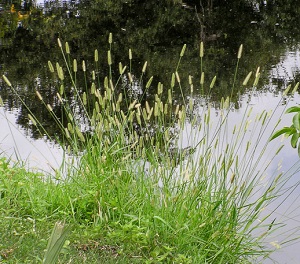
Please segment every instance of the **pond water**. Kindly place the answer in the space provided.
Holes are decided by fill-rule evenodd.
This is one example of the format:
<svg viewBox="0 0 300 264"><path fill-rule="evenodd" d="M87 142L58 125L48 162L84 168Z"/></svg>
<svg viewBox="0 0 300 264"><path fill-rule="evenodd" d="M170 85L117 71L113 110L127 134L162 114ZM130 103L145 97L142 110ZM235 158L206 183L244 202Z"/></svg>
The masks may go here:
<svg viewBox="0 0 300 264"><path fill-rule="evenodd" d="M25 99L28 106L32 109L51 135L57 135L56 129L45 108L36 99L35 92L37 88L55 109L56 86L55 81L48 72L47 60L63 62L56 41L58 37L70 43L72 56L80 61L85 60L88 66L93 65L94 48L98 48L101 60L100 67L102 76L107 75L106 56L108 45L107 40L109 32L113 32L113 60L116 67L119 61L128 64L128 48L132 48L133 53L132 68L140 73L144 62L149 61L145 81L154 75L154 83L160 81L166 85L170 82L170 76L175 70L182 45L187 42L187 49L180 68L182 78L193 75L194 80L200 80L199 52L198 47L200 40L204 40L205 54L203 65L206 79L210 81L217 74L216 86L208 99L218 113L218 103L222 98L230 95L236 62L236 54L240 44L244 43L244 53L240 62L237 82L241 82L249 71L255 71L257 67L261 66L261 77L260 84L251 101L255 113L275 109L285 88L290 84L294 85L300 78L300 40L297 33L299 21L290 18L296 11L284 6L272 4L266 6L254 4L252 6L218 7L215 12L221 12L223 16L214 15L213 11L204 9L200 16L200 6L188 6L166 7L161 3L154 5L149 1L138 6L120 2L96 4L92 1L39 1L15 2L15 11L11 9L11 1L1 5L0 30L0 73L8 76L21 98ZM7 88L4 82L0 82L1 93L5 106L0 113L0 147L3 154L13 157L17 152L19 158L28 161L29 166L51 172L59 166L62 154L58 146L37 132L27 118L28 112L20 102L19 98ZM276 212L278 219L283 219L287 224L287 230L299 227L300 213L298 206L300 191L298 187L288 199L287 206L281 206ZM278 169L278 163L282 165L281 170L286 171L295 164L300 167L296 150L291 149L287 140L285 146L280 155L269 168L270 175ZM237 86L233 98L235 108L232 112L232 120L238 123L242 117L246 104L246 98L251 91ZM286 247L274 254L274 260L278 263L299 263L300 258L297 254L300 243ZM296 93L294 97L282 102L278 110L300 103L300 96ZM285 114L281 126L290 125L291 116ZM296 173L290 182L290 186L298 183L299 174L295 168ZM280 241L285 234L276 234L275 240ZM179 92L174 97L180 104L181 96ZM23 16L15 14L20 10ZM201 90L197 89L195 93L201 94ZM147 97L151 98L151 89Z"/></svg>

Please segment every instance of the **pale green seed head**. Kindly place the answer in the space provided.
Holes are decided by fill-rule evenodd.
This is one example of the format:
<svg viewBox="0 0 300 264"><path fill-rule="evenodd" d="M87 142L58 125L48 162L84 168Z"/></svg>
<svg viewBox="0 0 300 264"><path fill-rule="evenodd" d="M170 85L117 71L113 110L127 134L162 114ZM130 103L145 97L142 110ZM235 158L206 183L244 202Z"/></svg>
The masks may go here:
<svg viewBox="0 0 300 264"><path fill-rule="evenodd" d="M96 77L95 71L93 69L92 74L92 80L95 81Z"/></svg>
<svg viewBox="0 0 300 264"><path fill-rule="evenodd" d="M210 87L211 90L214 86L216 81L216 77L215 75L211 82Z"/></svg>
<svg viewBox="0 0 300 264"><path fill-rule="evenodd" d="M111 52L110 49L107 53L107 57L108 65L111 66L112 64Z"/></svg>
<svg viewBox="0 0 300 264"><path fill-rule="evenodd" d="M0 107L3 107L4 105L2 97L0 95Z"/></svg>
<svg viewBox="0 0 300 264"><path fill-rule="evenodd" d="M9 80L8 79L5 75L2 75L3 79L9 87L13 87L12 86Z"/></svg>
<svg viewBox="0 0 300 264"><path fill-rule="evenodd" d="M83 72L86 72L86 64L84 59L82 62L82 68Z"/></svg>
<svg viewBox="0 0 300 264"><path fill-rule="evenodd" d="M55 71L52 63L50 62L52 61L48 61L48 66L51 73L55 73L53 72Z"/></svg>
<svg viewBox="0 0 300 264"><path fill-rule="evenodd" d="M73 61L73 70L76 74L77 70L77 61L75 58Z"/></svg>
<svg viewBox="0 0 300 264"><path fill-rule="evenodd" d="M143 66L142 71L142 73L145 73L147 66L147 61L146 61Z"/></svg>
<svg viewBox="0 0 300 264"><path fill-rule="evenodd" d="M181 51L180 56L181 57L183 57L184 54L186 49L186 44L184 44Z"/></svg>
<svg viewBox="0 0 300 264"><path fill-rule="evenodd" d="M200 58L203 58L204 54L204 46L202 41L200 44Z"/></svg>
<svg viewBox="0 0 300 264"><path fill-rule="evenodd" d="M171 83L171 87L172 89L175 85L175 75L176 74L172 73Z"/></svg>
<svg viewBox="0 0 300 264"><path fill-rule="evenodd" d="M109 33L109 37L108 40L109 44L112 44L112 33Z"/></svg>
<svg viewBox="0 0 300 264"><path fill-rule="evenodd" d="M123 71L123 67L121 62L119 62L119 74L122 75Z"/></svg>
<svg viewBox="0 0 300 264"><path fill-rule="evenodd" d="M132 60L132 51L133 50L129 49L129 60Z"/></svg>
<svg viewBox="0 0 300 264"><path fill-rule="evenodd" d="M54 111L53 110L50 104L47 104L47 107L50 112Z"/></svg>
<svg viewBox="0 0 300 264"><path fill-rule="evenodd" d="M94 54L94 58L95 62L98 62L99 58L98 53L98 51L99 50L95 49Z"/></svg>
<svg viewBox="0 0 300 264"><path fill-rule="evenodd" d="M68 42L65 43L66 53L69 54L70 54L70 48Z"/></svg>
<svg viewBox="0 0 300 264"><path fill-rule="evenodd" d="M38 92L40 91L35 90L37 91L35 91L38 98L38 99L42 101L43 99L40 93Z"/></svg>
<svg viewBox="0 0 300 264"><path fill-rule="evenodd" d="M297 82L297 83L294 88L293 87L292 94L293 94L297 91L299 86L299 82Z"/></svg>
<svg viewBox="0 0 300 264"><path fill-rule="evenodd" d="M179 74L177 71L175 73L177 82L180 83L180 79Z"/></svg>
<svg viewBox="0 0 300 264"><path fill-rule="evenodd" d="M240 59L242 55L243 48L243 44L241 44L239 48L237 58Z"/></svg>
<svg viewBox="0 0 300 264"><path fill-rule="evenodd" d="M133 80L132 75L129 71L128 73L128 76L130 84L131 83L133 83Z"/></svg>
<svg viewBox="0 0 300 264"><path fill-rule="evenodd" d="M62 47L62 45L60 39L59 38L57 39L58 45L61 49Z"/></svg>
<svg viewBox="0 0 300 264"><path fill-rule="evenodd" d="M82 96L83 104L86 105L87 105L87 96L85 91Z"/></svg>
<svg viewBox="0 0 300 264"><path fill-rule="evenodd" d="M60 95L63 95L64 91L64 86L65 85L61 84L59 90Z"/></svg>
<svg viewBox="0 0 300 264"><path fill-rule="evenodd" d="M35 120L31 114L28 114L28 117L31 121L34 126L38 125L37 124L36 120Z"/></svg>
<svg viewBox="0 0 300 264"><path fill-rule="evenodd" d="M204 72L201 73L200 84L203 85L204 83Z"/></svg>
<svg viewBox="0 0 300 264"><path fill-rule="evenodd" d="M153 78L153 76L151 76L146 85L146 89L148 89L150 86L152 82Z"/></svg>
<svg viewBox="0 0 300 264"><path fill-rule="evenodd" d="M251 73L250 71L246 77L243 82L243 86L246 86L252 74L252 70Z"/></svg>

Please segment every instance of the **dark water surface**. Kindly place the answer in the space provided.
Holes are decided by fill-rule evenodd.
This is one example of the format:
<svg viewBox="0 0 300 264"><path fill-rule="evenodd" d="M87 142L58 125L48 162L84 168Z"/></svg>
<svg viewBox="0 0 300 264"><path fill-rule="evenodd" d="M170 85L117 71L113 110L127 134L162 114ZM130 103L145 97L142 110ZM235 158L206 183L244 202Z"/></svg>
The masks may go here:
<svg viewBox="0 0 300 264"><path fill-rule="evenodd" d="M48 60L63 63L57 43L57 38L70 43L71 57L77 59L79 66L84 59L90 71L94 66L94 50L99 49L99 75L102 79L108 74L107 61L108 39L109 33L113 32L113 70L117 72L119 61L129 67L128 51L130 47L133 53L132 72L139 76L145 61L149 64L144 78L145 82L154 75L154 82L147 95L149 101L156 90L156 84L160 81L167 87L170 83L171 75L175 70L183 43L188 45L179 70L187 94L188 92L187 77L192 74L195 84L200 81L199 42L204 40L205 54L203 61L203 69L207 87L215 74L217 78L216 86L207 97L198 84L195 92L201 100L205 97L218 111L220 99L230 95L235 71L237 51L241 43L245 47L240 63L233 99L233 120L239 122L247 103L245 99L251 91L240 85L247 74L261 66L261 79L251 103L255 112L275 109L284 89L290 84L294 85L300 78L300 43L298 7L290 5L288 1L283 4L275 4L276 1L268 1L267 5L253 3L248 5L217 6L212 11L192 4L186 6L166 4L162 1L141 1L137 4L119 1L46 1L38 0L34 2L16 2L12 10L11 1L4 1L0 6L0 73L8 77L18 93L52 136L57 136L57 129L44 106L36 99L35 90L39 90L51 105L56 113L60 114L60 109L56 103L57 81L49 72L47 64ZM46 140L44 135L40 135L28 119L28 111L21 103L18 97L0 80L0 93L5 105L0 112L0 148L8 157L18 152L21 158L29 161L31 167L35 167L49 171L59 166L61 151L54 143ZM287 228L300 227L300 210L295 201L299 201L300 189L298 188L288 202L292 205L277 210L278 218L287 219ZM283 170L287 170L299 160L296 152L287 143L281 155L269 169L276 170L280 161ZM300 247L299 243L274 254L274 259L280 263L300 263L296 248ZM300 103L300 98L297 93L288 104L293 105ZM287 116L281 125L290 125L291 118ZM174 96L178 103L182 102L179 91ZM299 180L295 176L290 184L297 184ZM281 237L279 233L275 240L280 242ZM284 101L281 107L287 107Z"/></svg>

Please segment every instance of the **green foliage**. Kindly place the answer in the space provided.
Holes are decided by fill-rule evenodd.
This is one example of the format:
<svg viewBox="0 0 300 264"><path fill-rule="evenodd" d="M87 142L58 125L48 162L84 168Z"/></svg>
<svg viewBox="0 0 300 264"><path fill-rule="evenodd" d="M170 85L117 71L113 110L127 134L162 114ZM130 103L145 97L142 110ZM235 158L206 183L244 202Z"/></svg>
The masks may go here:
<svg viewBox="0 0 300 264"><path fill-rule="evenodd" d="M298 149L298 154L300 158L300 142L298 143L299 138L300 134L300 107L298 106L294 106L289 108L286 111L286 113L295 113L292 120L292 125L289 127L284 127L277 131L271 136L270 140L273 140L278 137L282 135L284 135L287 137L291 137L290 143L291 141L291 146ZM297 146L298 144L298 148Z"/></svg>

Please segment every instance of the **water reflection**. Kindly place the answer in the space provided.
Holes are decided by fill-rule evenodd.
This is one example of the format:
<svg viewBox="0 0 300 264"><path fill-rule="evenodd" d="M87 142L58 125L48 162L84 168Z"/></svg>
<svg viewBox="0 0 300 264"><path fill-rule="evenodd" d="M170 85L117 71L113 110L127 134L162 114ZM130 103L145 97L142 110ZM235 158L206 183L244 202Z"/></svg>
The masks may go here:
<svg viewBox="0 0 300 264"><path fill-rule="evenodd" d="M94 67L94 49L99 49L99 78L103 79L108 74L107 63L107 51L109 47L107 40L109 32L113 32L113 71L118 73L118 65L120 61L129 68L128 48L132 48L133 58L131 65L134 73L138 77L145 61L149 62L144 82L154 75L153 84L146 97L150 100L158 82L162 82L167 88L170 84L171 74L175 72L181 48L184 43L188 44L186 52L179 69L185 94L189 93L188 76L192 74L195 85L195 94L198 101L208 98L218 111L218 103L222 97L230 96L236 64L236 54L240 44L244 43L244 53L240 64L234 92L235 107L233 120L238 121L246 103L244 99L250 91L240 84L248 73L256 70L260 65L262 73L259 87L252 101L255 111L259 112L265 108L274 109L277 100L283 89L299 80L299 33L299 18L295 8L286 3L282 5L269 4L255 9L251 6L242 5L241 1L235 6L221 5L216 7L216 13L205 9L201 14L198 8L183 8L179 6L169 6L163 1L156 1L154 6L149 0L138 4L104 1L98 4L94 1L46 1L38 0L31 6L25 1L11 9L10 0L0 6L0 73L8 76L17 91L51 135L55 135L57 130L45 107L36 100L35 90L39 90L52 106L57 115L62 116L55 97L59 86L57 79L48 72L47 60L64 65L57 44L57 37L69 42L72 54L71 59L76 58L80 64L84 59L90 72ZM9 111L7 119L18 127L11 132L2 111L1 131L0 135L2 150L10 156L17 149L23 159L30 160L33 167L37 166L50 171L60 163L52 158L52 153L61 153L53 147L50 151L44 137L30 123L27 116L28 112L15 94L8 90L6 85L0 81L1 95L5 103L5 109ZM201 73L198 47L200 39L205 40L205 54L202 69L205 73L205 92L209 91L209 97L203 94L199 84ZM287 146L281 157L284 171L298 159L297 155ZM294 210L291 226L298 226L299 208L291 208L288 214ZM210 91L208 87L215 74L217 78L215 88ZM177 89L173 98L181 104L181 93ZM270 169L270 176L277 169L278 159ZM79 87L84 87L84 81L82 77L79 81ZM292 103L297 104L300 99L297 95ZM299 191L297 190L291 199L297 199ZM280 254L277 259L281 264L284 258ZM40 152L45 153L46 159L41 158ZM290 247L285 254L292 255ZM290 118L284 119L288 126ZM66 88L71 88L70 84L66 83ZM277 212L287 215L285 211Z"/></svg>

